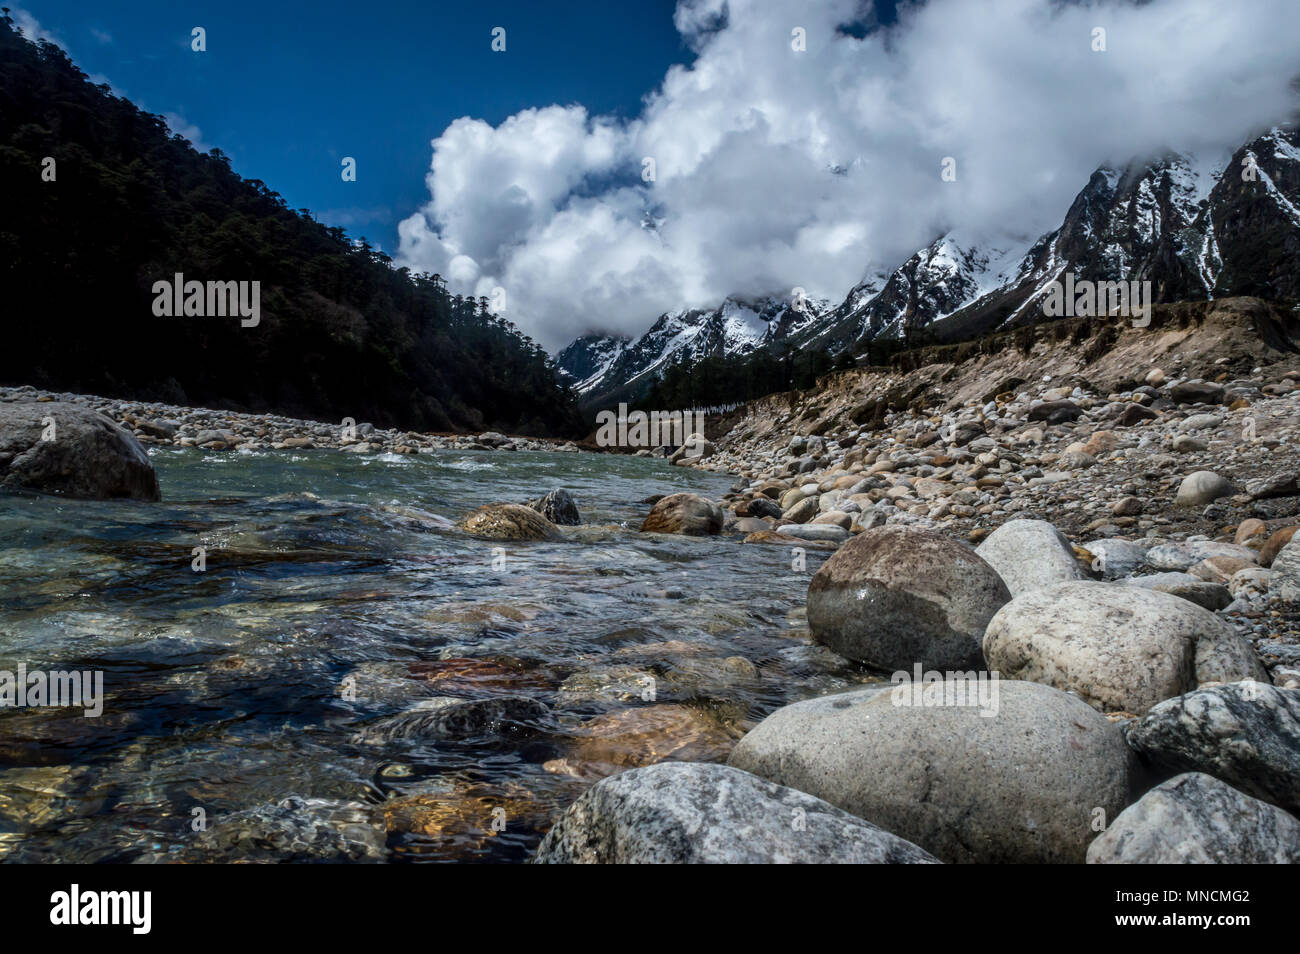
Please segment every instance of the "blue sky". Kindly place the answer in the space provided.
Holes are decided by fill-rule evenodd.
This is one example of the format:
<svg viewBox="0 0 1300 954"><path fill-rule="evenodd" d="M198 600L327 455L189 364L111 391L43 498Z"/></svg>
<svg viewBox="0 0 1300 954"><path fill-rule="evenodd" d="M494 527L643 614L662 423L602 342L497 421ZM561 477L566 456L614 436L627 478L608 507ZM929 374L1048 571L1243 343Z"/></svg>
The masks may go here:
<svg viewBox="0 0 1300 954"><path fill-rule="evenodd" d="M1296 0L1252 0L1250 17L1220 0L919 0L898 4L869 0L526 0L516 3L225 2L200 5L150 0L118 5L76 0L18 0L18 5L84 69L150 111L174 118L173 129L229 153L235 170L392 254L399 265L443 275L452 291L501 302L497 309L552 352L590 332L640 335L664 312L717 306L726 297L793 296L839 302L865 276L891 272L941 235L1001 262L1055 227L1094 170L1174 149L1205 160L1295 113L1300 21ZM358 159L358 182L339 177L343 156ZM190 51L193 26L207 29L207 52ZM491 30L506 28L506 52L491 51ZM956 175L939 176L950 159Z"/></svg>
<svg viewBox="0 0 1300 954"><path fill-rule="evenodd" d="M619 4L601 0L567 0L562 5L536 2L358 2L334 0L297 5L274 2L177 3L166 0L108 3L85 0L22 0L9 6L24 9L65 47L83 70L151 112L179 116L198 130L201 146L222 148L240 175L263 180L294 208L307 207L320 219L393 252L397 239L396 224L430 198L424 179L430 163L430 142L458 117L469 115L495 125L525 107L582 102L591 112L634 116L644 94L658 84L671 63L688 63L692 57L673 25L671 0ZM357 182L343 182L339 174L342 156L357 158ZM189 33L197 25L207 30L207 52L192 52ZM491 29L506 28L506 53L491 52Z"/></svg>

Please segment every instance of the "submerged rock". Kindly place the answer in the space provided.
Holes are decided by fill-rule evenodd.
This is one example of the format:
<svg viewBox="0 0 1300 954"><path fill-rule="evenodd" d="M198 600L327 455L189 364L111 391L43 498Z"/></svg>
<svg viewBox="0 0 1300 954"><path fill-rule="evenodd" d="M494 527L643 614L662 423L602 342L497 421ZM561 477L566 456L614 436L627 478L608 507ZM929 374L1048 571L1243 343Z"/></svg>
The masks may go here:
<svg viewBox="0 0 1300 954"><path fill-rule="evenodd" d="M454 738L490 733L499 734L545 718L550 711L542 702L522 696L498 696L471 700L450 697L438 697L421 701L410 710L381 720L358 733L357 742L365 744L383 743L399 739Z"/></svg>
<svg viewBox="0 0 1300 954"><path fill-rule="evenodd" d="M71 404L50 402L42 403L0 403L0 487L9 490L29 490L86 499L126 498L150 501L161 500L157 478L151 460L135 437L102 413Z"/></svg>
<svg viewBox="0 0 1300 954"><path fill-rule="evenodd" d="M871 864L938 863L935 858L917 846L810 795L772 783L729 766L701 763L664 763L628 771L595 784L570 807L539 845L534 863L662 863L666 864L833 863Z"/></svg>
<svg viewBox="0 0 1300 954"><path fill-rule="evenodd" d="M564 539L554 523L530 507L516 504L489 504L481 507L463 519L462 526L468 533L482 538L507 541L513 540L530 541L550 541Z"/></svg>
<svg viewBox="0 0 1300 954"><path fill-rule="evenodd" d="M672 533L699 536L719 534L724 521L722 510L716 504L697 495L688 493L676 493L667 496L656 502L640 528L642 532Z"/></svg>
<svg viewBox="0 0 1300 954"><path fill-rule="evenodd" d="M197 846L204 860L232 862L379 861L385 855L387 835L384 825L371 807L359 802L292 796L274 805L240 811L217 818L212 826L198 836Z"/></svg>
<svg viewBox="0 0 1300 954"><path fill-rule="evenodd" d="M1300 864L1300 822L1286 812L1251 797L1202 772L1179 775L1149 791L1134 804L1125 809L1089 847L1086 862L1094 864Z"/></svg>

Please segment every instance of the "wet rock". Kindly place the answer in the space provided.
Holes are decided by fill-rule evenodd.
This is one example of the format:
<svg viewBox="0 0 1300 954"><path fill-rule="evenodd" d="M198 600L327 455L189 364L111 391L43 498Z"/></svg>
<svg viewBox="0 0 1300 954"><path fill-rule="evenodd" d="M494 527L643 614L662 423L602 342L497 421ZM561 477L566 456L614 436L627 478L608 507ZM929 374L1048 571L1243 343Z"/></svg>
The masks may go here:
<svg viewBox="0 0 1300 954"><path fill-rule="evenodd" d="M1202 661L1208 678L1222 680L1233 663L1247 667L1251 653L1248 645L1238 657L1230 653L1242 640L1230 626L1209 612L1177 597L1126 585L1086 581L1068 583L1022 595L1003 607L990 622L982 645L989 667L1002 673L1004 677L1041 682L1072 693L1103 711L1143 713L1159 702L1195 688ZM1261 671L1256 662L1235 678L1252 678ZM1204 661L1198 658L1201 643L1206 643Z"/></svg>
<svg viewBox="0 0 1300 954"><path fill-rule="evenodd" d="M724 521L723 512L716 504L697 495L688 493L675 493L661 499L653 507L640 528L642 532L671 533L698 536L719 534Z"/></svg>
<svg viewBox="0 0 1300 954"><path fill-rule="evenodd" d="M937 863L937 859L916 846L819 799L727 766L697 763L664 763L625 772L600 782L583 794L566 812L539 845L533 862L608 864L632 863L701 864L825 863Z"/></svg>
<svg viewBox="0 0 1300 954"><path fill-rule="evenodd" d="M1246 793L1295 813L1300 812L1300 690L1277 688L1260 680L1206 687L1165 701L1152 708L1142 719L1126 727L1129 744L1147 760L1166 769L1207 773Z"/></svg>
<svg viewBox="0 0 1300 954"><path fill-rule="evenodd" d="M276 804L237 812L217 818L212 826L197 837L197 847L205 861L271 862L336 861L381 861L385 855L387 832L371 807L359 802L292 796Z"/></svg>
<svg viewBox="0 0 1300 954"><path fill-rule="evenodd" d="M561 489L555 489L544 496L526 504L556 525L576 526L581 524L581 519L575 500L567 490Z"/></svg>
<svg viewBox="0 0 1300 954"><path fill-rule="evenodd" d="M1012 597L1057 583L1084 579L1084 574L1075 557L1072 546L1051 523L1042 520L1018 519L1005 523L992 532L976 549L976 553L996 571L1006 584Z"/></svg>
<svg viewBox="0 0 1300 954"><path fill-rule="evenodd" d="M1197 471L1187 476L1180 484L1175 501L1176 506L1202 506L1222 497L1229 496L1235 493L1236 489L1230 481L1210 471Z"/></svg>
<svg viewBox="0 0 1300 954"><path fill-rule="evenodd" d="M695 706L673 703L664 703L625 708L588 720L572 732L573 744L564 757L546 762L543 767L550 773L591 779L604 777L631 767L643 766L667 760L682 761L719 761L725 758L735 741L731 733L712 715Z"/></svg>
<svg viewBox="0 0 1300 954"><path fill-rule="evenodd" d="M133 435L101 413L71 404L49 402L41 403L0 403L0 484L0 489L33 491L87 499L125 498L150 501L160 500L159 484L150 458Z"/></svg>
<svg viewBox="0 0 1300 954"><path fill-rule="evenodd" d="M850 535L848 530L840 526L832 524L824 524L809 523L805 524L784 524L777 527L777 533L787 537L791 537L799 540L820 541L835 543L843 542L848 539Z"/></svg>
<svg viewBox="0 0 1300 954"><path fill-rule="evenodd" d="M967 546L936 532L903 527L885 527L863 532L847 542L815 573L808 592L808 619L813 638L844 656L885 670L910 669L916 661L935 669L968 668L980 664L980 641L990 617L1011 597L1006 585L992 567Z"/></svg>
<svg viewBox="0 0 1300 954"><path fill-rule="evenodd" d="M1087 862L1091 864L1292 864L1300 862L1300 821L1280 809L1251 797L1202 772L1180 775L1150 790L1142 798L1124 810L1088 848Z"/></svg>
<svg viewBox="0 0 1300 954"><path fill-rule="evenodd" d="M513 504L487 504L462 519L461 525L464 530L473 535L487 539L507 541L551 541L564 539L554 524L531 507Z"/></svg>
<svg viewBox="0 0 1300 954"><path fill-rule="evenodd" d="M529 697L506 695L476 699L464 699L452 697L438 697L422 700L406 712L384 718L359 732L355 740L363 744L379 744L401 739L460 738L485 734L502 734L524 728L546 717L550 710L542 703Z"/></svg>
<svg viewBox="0 0 1300 954"><path fill-rule="evenodd" d="M1093 810L1100 806L1110 818L1126 805L1135 758L1115 724L1073 696L1040 684L1002 680L988 686L997 710L971 705L899 705L894 689L875 687L816 698L780 708L745 736L730 755L729 764L818 797L909 839L946 862L1003 862L1036 863L1081 862L1094 831L1089 827Z"/></svg>

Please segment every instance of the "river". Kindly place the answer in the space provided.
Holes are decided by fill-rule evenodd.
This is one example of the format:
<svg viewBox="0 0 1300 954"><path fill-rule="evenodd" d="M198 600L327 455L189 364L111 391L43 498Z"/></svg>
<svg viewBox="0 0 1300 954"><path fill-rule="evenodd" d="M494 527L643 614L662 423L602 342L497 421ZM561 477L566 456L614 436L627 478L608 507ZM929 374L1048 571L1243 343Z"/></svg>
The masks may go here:
<svg viewBox="0 0 1300 954"><path fill-rule="evenodd" d="M0 496L0 669L102 671L103 713L89 718L79 708L27 707L0 712L0 857L10 861L119 862L292 861L526 861L549 824L589 785L609 772L666 758L719 759L746 728L780 705L871 678L808 640L802 609L808 582L825 555L737 540L638 534L647 496L689 490L717 500L733 478L621 455L447 451L416 456L310 451L211 452L154 448L163 503L73 501L43 496ZM575 495L585 523L557 543L492 543L446 525L484 502L524 502L559 486ZM509 696L544 703L546 714L449 737L402 736L377 742L365 731L433 698L482 699ZM206 568L195 570L195 547L204 548Z"/></svg>

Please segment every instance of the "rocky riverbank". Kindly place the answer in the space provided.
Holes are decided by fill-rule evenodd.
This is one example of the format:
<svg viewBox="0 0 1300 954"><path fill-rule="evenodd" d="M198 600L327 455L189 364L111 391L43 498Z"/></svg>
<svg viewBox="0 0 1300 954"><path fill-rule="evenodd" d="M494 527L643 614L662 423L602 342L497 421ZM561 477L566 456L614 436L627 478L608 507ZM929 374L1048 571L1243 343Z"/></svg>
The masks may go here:
<svg viewBox="0 0 1300 954"><path fill-rule="evenodd" d="M0 403L58 403L100 412L130 431L143 446L197 447L214 451L234 451L332 449L361 454L375 453L414 454L443 450L539 450L573 452L580 450L574 442L512 436L490 431L475 435L431 434L376 428L370 423L347 420L337 424L292 418L268 413L250 413L189 407L70 393L55 393L24 386L0 389Z"/></svg>
<svg viewBox="0 0 1300 954"><path fill-rule="evenodd" d="M679 769L676 785L647 768L600 783L573 806L539 848L540 861L839 859L823 842L839 809L874 826L854 842L851 861L1293 863L1300 861L1300 636L1300 541L1290 542L1300 522L1300 365L1295 358L1293 317L1252 299L1166 308L1153 329L1111 329L1104 342L1027 340L1024 347L900 372L856 371L825 380L817 391L756 401L696 459L677 463L742 475L723 503L722 532L746 533L745 542L836 549L809 584L806 615L813 640L892 678L892 684L833 694L780 708L744 736L711 786ZM732 835L724 791L764 816L785 813L788 824ZM645 828L676 836L676 852L645 844ZM791 809L798 794L821 800L817 808ZM779 787L759 793L750 777Z"/></svg>

